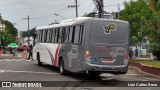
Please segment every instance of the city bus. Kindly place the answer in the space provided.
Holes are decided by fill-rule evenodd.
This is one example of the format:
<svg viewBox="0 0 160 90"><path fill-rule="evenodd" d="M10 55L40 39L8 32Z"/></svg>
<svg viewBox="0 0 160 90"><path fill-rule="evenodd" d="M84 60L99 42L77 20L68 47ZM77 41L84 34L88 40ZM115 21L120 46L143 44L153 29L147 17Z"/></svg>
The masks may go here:
<svg viewBox="0 0 160 90"><path fill-rule="evenodd" d="M129 55L128 57L129 45L129 23L126 21L110 19L106 19L90 17L79 17L73 19L65 20L58 24L37 27L36 30L37 35L36 36L36 43L34 47L33 48L33 59L38 61L38 65L41 66L43 62L44 63L47 64L52 65L59 68L59 71L61 75L65 74L68 70L68 72L79 73L86 73L92 75L99 75L102 73L122 74L126 74L128 69L128 63Z"/></svg>

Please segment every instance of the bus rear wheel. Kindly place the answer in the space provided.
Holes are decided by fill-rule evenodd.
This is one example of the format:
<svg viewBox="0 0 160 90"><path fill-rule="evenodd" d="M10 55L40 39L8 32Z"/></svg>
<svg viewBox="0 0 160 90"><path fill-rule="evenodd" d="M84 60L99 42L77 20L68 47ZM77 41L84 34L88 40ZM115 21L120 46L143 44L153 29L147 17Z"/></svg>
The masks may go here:
<svg viewBox="0 0 160 90"><path fill-rule="evenodd" d="M40 55L38 54L37 56L38 66L42 66L42 62L40 60Z"/></svg>
<svg viewBox="0 0 160 90"><path fill-rule="evenodd" d="M59 71L61 75L65 75L66 72L64 68L64 62L62 58L59 63Z"/></svg>

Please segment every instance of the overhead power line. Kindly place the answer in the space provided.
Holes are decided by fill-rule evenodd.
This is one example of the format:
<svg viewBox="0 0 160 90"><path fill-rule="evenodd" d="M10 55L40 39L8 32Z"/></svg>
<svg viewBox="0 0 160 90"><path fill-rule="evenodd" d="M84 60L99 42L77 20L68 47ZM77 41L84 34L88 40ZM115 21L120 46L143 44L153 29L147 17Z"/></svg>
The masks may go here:
<svg viewBox="0 0 160 90"><path fill-rule="evenodd" d="M71 4L74 2L70 2L70 3L56 4L46 6L36 7L26 8L14 9L3 9L0 11L7 10L21 10L34 9L38 9L45 8L58 6Z"/></svg>
<svg viewBox="0 0 160 90"><path fill-rule="evenodd" d="M22 3L28 0L21 0L23 1L19 1L11 3L4 5L0 6L1 7L3 7L13 5L20 3Z"/></svg>
<svg viewBox="0 0 160 90"><path fill-rule="evenodd" d="M35 19L47 16L53 14L54 14L59 11L61 11L66 8L68 7L64 7L62 8L57 10L51 13L44 15L36 17L31 18L34 19Z"/></svg>

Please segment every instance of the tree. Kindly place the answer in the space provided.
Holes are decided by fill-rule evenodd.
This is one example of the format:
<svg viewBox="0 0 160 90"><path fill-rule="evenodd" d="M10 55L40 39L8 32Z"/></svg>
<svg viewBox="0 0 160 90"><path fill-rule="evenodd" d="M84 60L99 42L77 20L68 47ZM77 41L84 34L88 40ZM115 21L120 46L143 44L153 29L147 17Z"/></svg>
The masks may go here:
<svg viewBox="0 0 160 90"><path fill-rule="evenodd" d="M95 17L96 12L92 12L88 14L86 12L84 16L89 17Z"/></svg>
<svg viewBox="0 0 160 90"><path fill-rule="evenodd" d="M150 10L154 13L157 12L158 8L157 10L157 2L160 0L149 0L149 6Z"/></svg>
<svg viewBox="0 0 160 90"><path fill-rule="evenodd" d="M143 28L145 23L146 23L147 19L150 18L150 14L151 14L149 10L148 6L145 0L136 0L138 1L134 1L128 2L130 3L125 2L125 9L121 11L120 12L120 19L124 20L129 21L129 22L131 26L131 43L133 44L137 43L137 42L142 40L143 36L140 34L142 33L140 33Z"/></svg>
<svg viewBox="0 0 160 90"><path fill-rule="evenodd" d="M146 2L146 0L138 0L136 1L132 1L129 3L125 3L125 9L120 12L121 14L120 19L129 21L131 26L131 42L133 43L137 43L138 41L142 41L144 37L147 37L147 39L150 43L149 50L160 60L160 28L160 0L149 0L149 3Z"/></svg>
<svg viewBox="0 0 160 90"><path fill-rule="evenodd" d="M4 22L6 26L5 30L8 30L6 31L14 37L14 41L15 40L18 34L18 31L10 21L6 20L4 20Z"/></svg>
<svg viewBox="0 0 160 90"><path fill-rule="evenodd" d="M25 31L22 33L22 37L28 37L28 33L29 35L28 31ZM31 28L33 29L29 30L30 34L29 36L33 36L35 29L36 28Z"/></svg>

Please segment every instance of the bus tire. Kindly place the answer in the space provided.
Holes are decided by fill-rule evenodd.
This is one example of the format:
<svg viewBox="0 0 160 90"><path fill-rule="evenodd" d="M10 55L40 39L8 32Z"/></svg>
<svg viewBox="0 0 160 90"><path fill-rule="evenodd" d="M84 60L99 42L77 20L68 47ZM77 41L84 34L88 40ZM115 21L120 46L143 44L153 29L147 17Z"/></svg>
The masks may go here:
<svg viewBox="0 0 160 90"><path fill-rule="evenodd" d="M64 62L62 58L59 63L59 71L61 75L65 75L66 73L65 69L64 68Z"/></svg>
<svg viewBox="0 0 160 90"><path fill-rule="evenodd" d="M42 66L42 62L40 60L40 55L38 54L37 56L38 66Z"/></svg>

